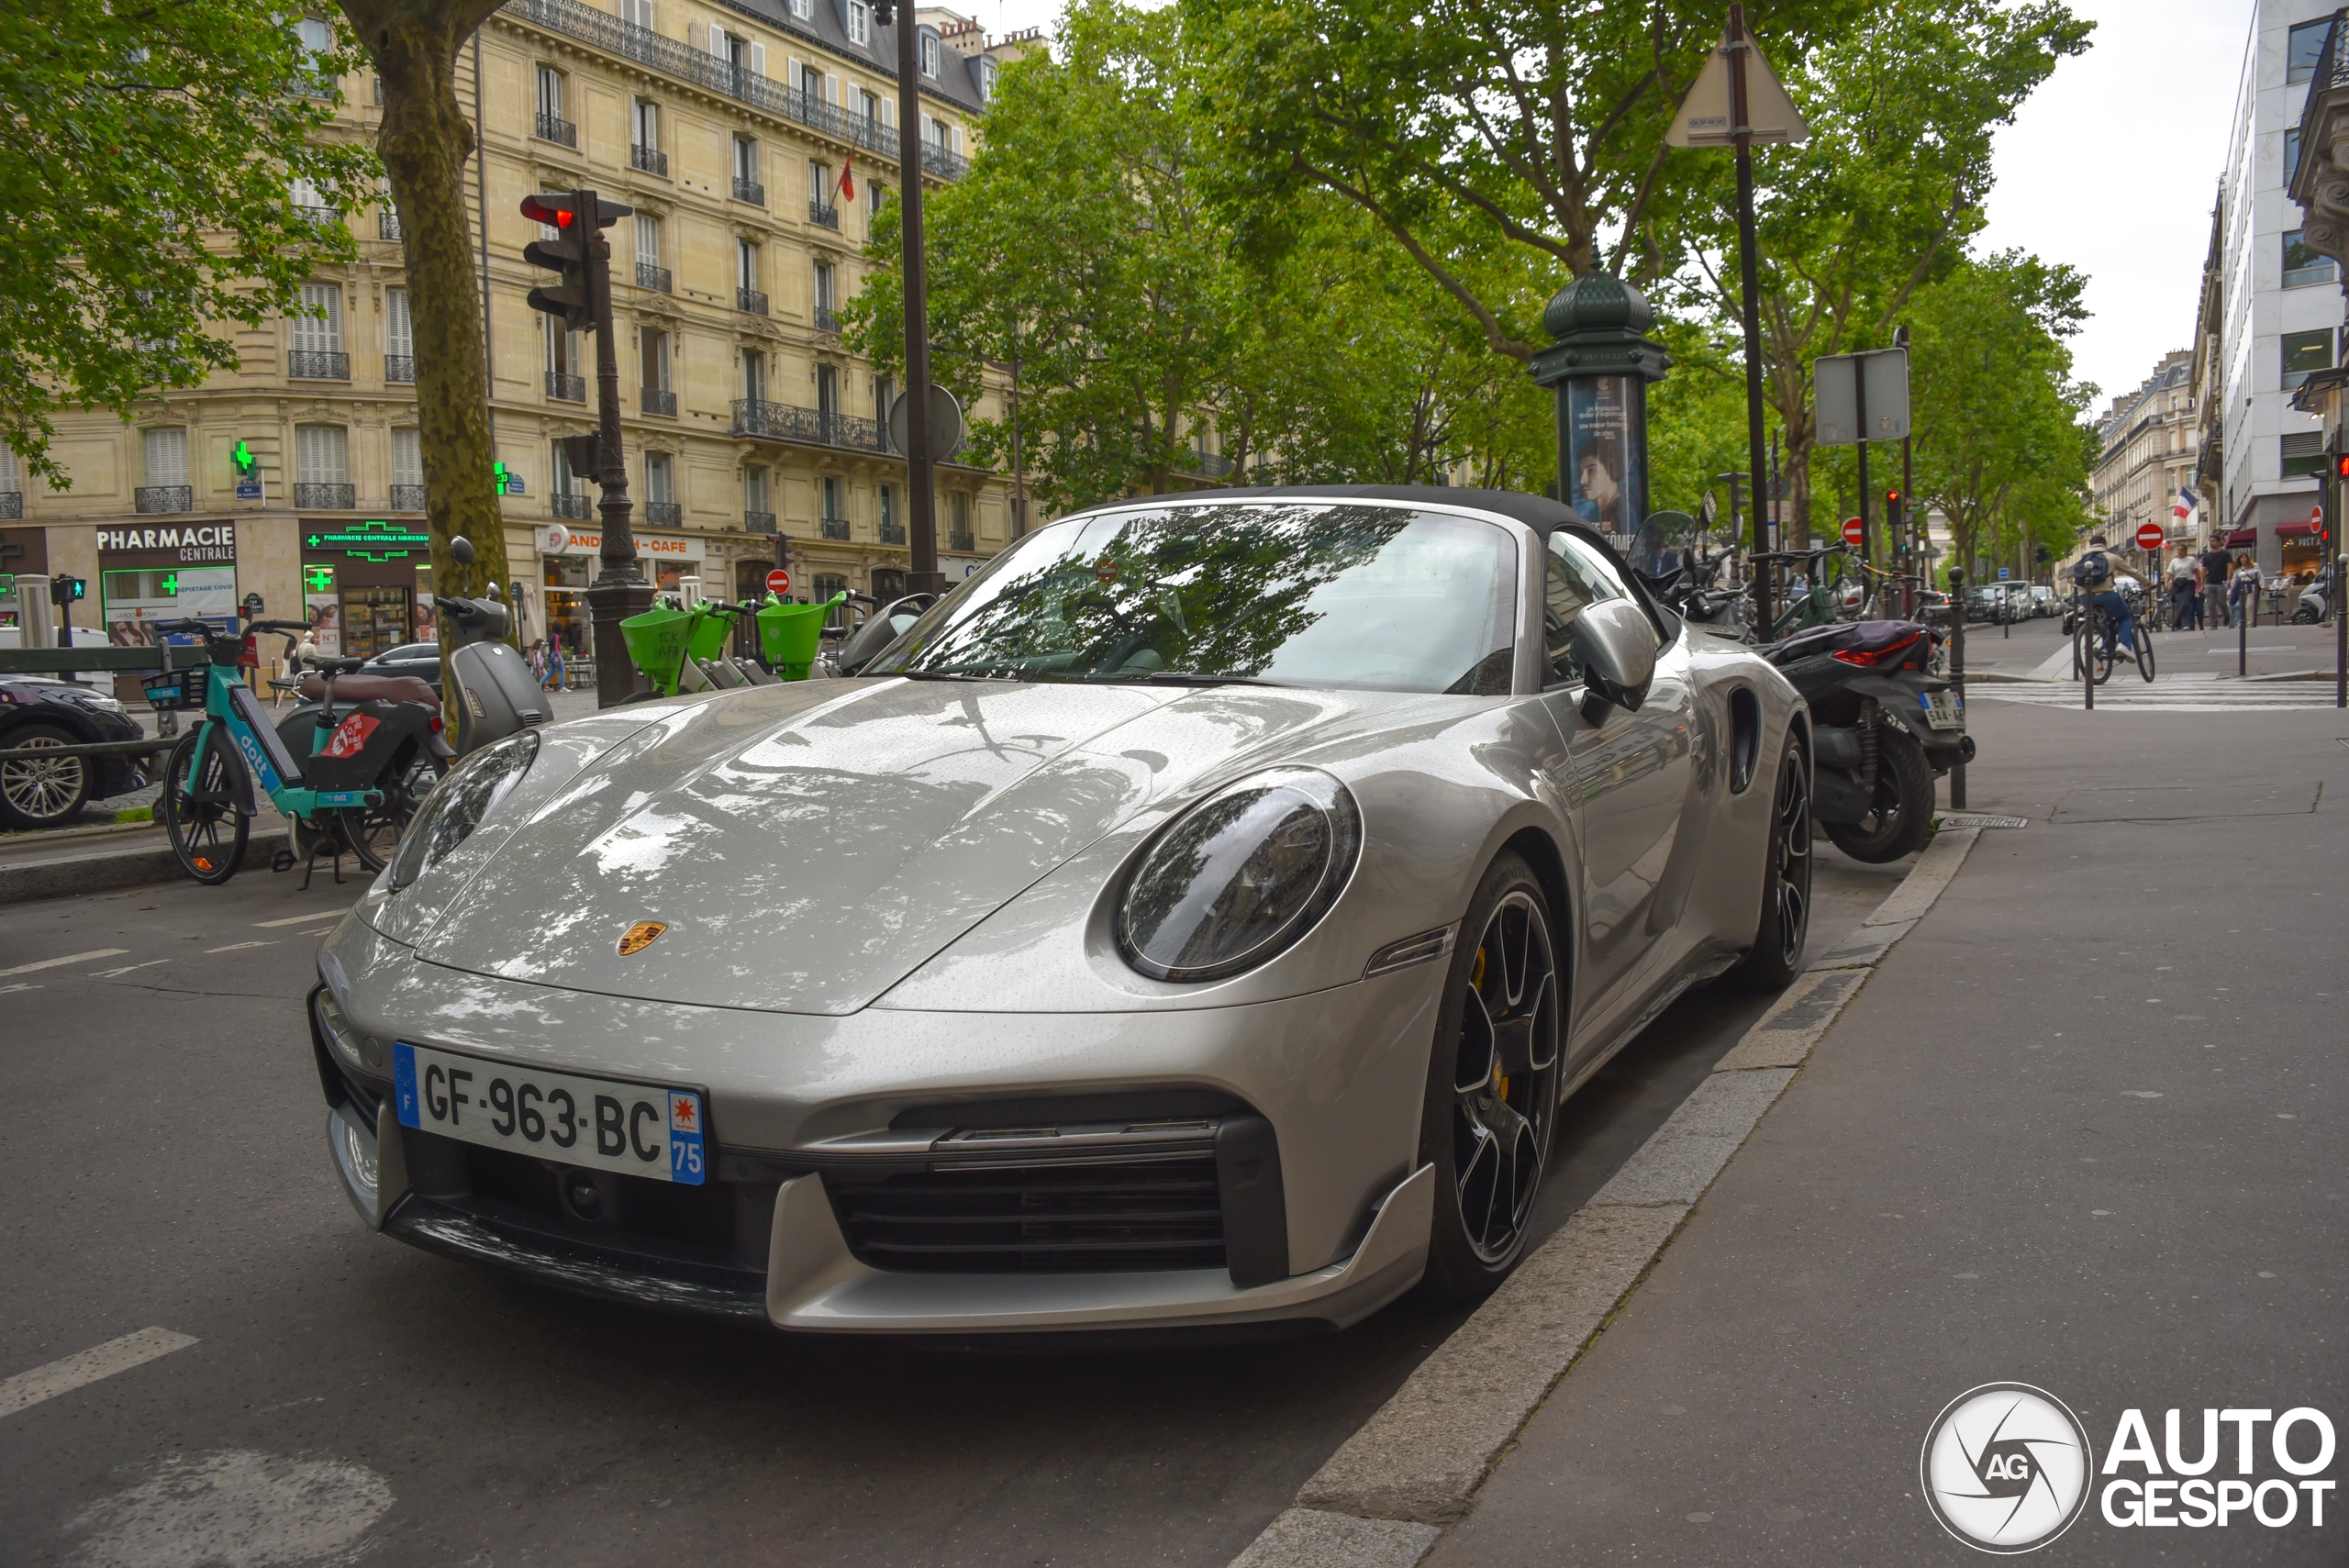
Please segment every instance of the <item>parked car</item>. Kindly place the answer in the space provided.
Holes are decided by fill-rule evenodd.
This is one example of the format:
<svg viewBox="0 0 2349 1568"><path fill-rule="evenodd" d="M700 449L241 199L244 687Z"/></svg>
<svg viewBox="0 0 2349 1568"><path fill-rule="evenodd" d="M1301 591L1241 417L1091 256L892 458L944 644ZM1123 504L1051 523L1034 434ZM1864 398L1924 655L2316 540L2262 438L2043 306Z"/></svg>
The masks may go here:
<svg viewBox="0 0 2349 1568"><path fill-rule="evenodd" d="M1111 502L1018 539L852 676L650 701L523 731L468 757L433 793L393 862L326 942L309 1012L333 1161L362 1218L407 1243L619 1301L698 1310L796 1330L975 1335L1360 1319L1417 1284L1453 1303L1488 1295L1524 1256L1562 1102L1683 989L1720 975L1774 990L1798 973L1811 904L1809 720L1791 685L1753 650L1660 608L1577 513L1541 497L1450 488L1341 487L1226 491Z"/></svg>
<svg viewBox="0 0 2349 1568"><path fill-rule="evenodd" d="M46 676L0 674L0 749L46 748L139 739L144 732L119 699L85 684ZM148 782L139 759L119 756L45 758L0 758L0 825L14 830L56 827L73 817L90 798L106 798L140 788Z"/></svg>
<svg viewBox="0 0 2349 1568"><path fill-rule="evenodd" d="M367 659L359 673L370 676L415 676L438 688L441 679L441 651L439 642L414 642L382 651Z"/></svg>

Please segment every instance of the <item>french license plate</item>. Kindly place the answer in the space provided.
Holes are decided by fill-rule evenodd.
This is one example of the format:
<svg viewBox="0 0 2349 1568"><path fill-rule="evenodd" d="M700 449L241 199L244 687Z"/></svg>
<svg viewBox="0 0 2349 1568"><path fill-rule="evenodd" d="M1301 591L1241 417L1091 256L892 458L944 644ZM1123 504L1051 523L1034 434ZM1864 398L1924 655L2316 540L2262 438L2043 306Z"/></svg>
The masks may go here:
<svg viewBox="0 0 2349 1568"><path fill-rule="evenodd" d="M1926 721L1935 730L1963 728L1965 720L1962 706L1953 691L1940 690L1923 694Z"/></svg>
<svg viewBox="0 0 2349 1568"><path fill-rule="evenodd" d="M403 1042L395 1044L395 1087L398 1118L407 1128L564 1163L687 1184L704 1184L706 1107L700 1093L512 1066Z"/></svg>

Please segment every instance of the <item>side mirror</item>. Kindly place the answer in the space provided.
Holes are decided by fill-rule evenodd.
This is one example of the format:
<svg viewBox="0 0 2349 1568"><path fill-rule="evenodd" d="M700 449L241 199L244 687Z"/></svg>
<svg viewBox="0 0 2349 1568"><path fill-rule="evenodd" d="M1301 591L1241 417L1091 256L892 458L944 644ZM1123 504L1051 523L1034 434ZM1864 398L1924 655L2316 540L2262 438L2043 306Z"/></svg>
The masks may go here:
<svg viewBox="0 0 2349 1568"><path fill-rule="evenodd" d="M450 544L450 555L460 565L470 566L475 562L476 552L469 539L464 536L459 535L451 538Z"/></svg>
<svg viewBox="0 0 2349 1568"><path fill-rule="evenodd" d="M1580 711L1587 723L1602 723L1609 705L1634 711L1642 705L1653 678L1656 646L1656 632L1638 606L1627 598L1615 598L1590 605L1574 624L1586 654L1586 675L1588 689Z"/></svg>
<svg viewBox="0 0 2349 1568"><path fill-rule="evenodd" d="M504 595L499 585L494 582L485 585L484 593L486 597L495 602L504 602Z"/></svg>

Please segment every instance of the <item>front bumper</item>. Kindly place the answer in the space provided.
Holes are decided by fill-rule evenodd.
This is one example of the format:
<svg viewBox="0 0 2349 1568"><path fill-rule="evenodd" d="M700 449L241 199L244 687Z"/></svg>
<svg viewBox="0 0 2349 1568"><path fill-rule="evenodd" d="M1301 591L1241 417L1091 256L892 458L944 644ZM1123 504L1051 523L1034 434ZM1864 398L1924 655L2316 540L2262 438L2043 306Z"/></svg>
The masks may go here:
<svg viewBox="0 0 2349 1568"><path fill-rule="evenodd" d="M974 1335L1302 1321L1345 1327L1410 1288L1423 1269L1433 1198L1432 1172L1416 1168L1421 1105L1442 965L1429 964L1283 1003L1139 1016L881 1012L830 1018L623 1002L430 966L352 918L330 940L321 967L337 981L333 1018L315 996L310 1017L337 1167L362 1219L411 1244L609 1299L767 1322L789 1330ZM497 1152L515 1168L488 1173L473 1147L400 1127L388 1096L387 1045L399 1038L514 1063L706 1089L715 1177L681 1229L657 1236L585 1226L551 1207L513 1201L533 1162ZM1221 1195L1220 1267L1079 1266L1026 1258L1019 1270L890 1266L852 1197L891 1172L915 1184L970 1166L981 1151L1005 1171L1083 1164L1109 1173L1178 1154L1214 1173ZM1051 1118L1072 1125L1006 1155L957 1141L954 1118L1000 1128L1007 1109L1019 1121ZM1130 1112L1160 1104L1191 1107L1175 1131L1123 1126ZM1267 1159L1253 1185L1233 1173L1252 1148Z"/></svg>

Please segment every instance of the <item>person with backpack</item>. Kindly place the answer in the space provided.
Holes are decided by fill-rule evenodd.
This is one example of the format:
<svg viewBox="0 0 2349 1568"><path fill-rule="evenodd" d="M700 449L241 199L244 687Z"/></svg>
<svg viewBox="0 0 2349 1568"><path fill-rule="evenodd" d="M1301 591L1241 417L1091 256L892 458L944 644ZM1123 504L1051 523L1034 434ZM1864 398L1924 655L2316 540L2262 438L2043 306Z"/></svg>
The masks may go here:
<svg viewBox="0 0 2349 1568"><path fill-rule="evenodd" d="M2091 535L2088 550L2074 563L2071 577L2088 606L2101 612L2115 628L2115 653L2134 651L2133 620L2127 598L2114 588L2114 574L2104 534Z"/></svg>

